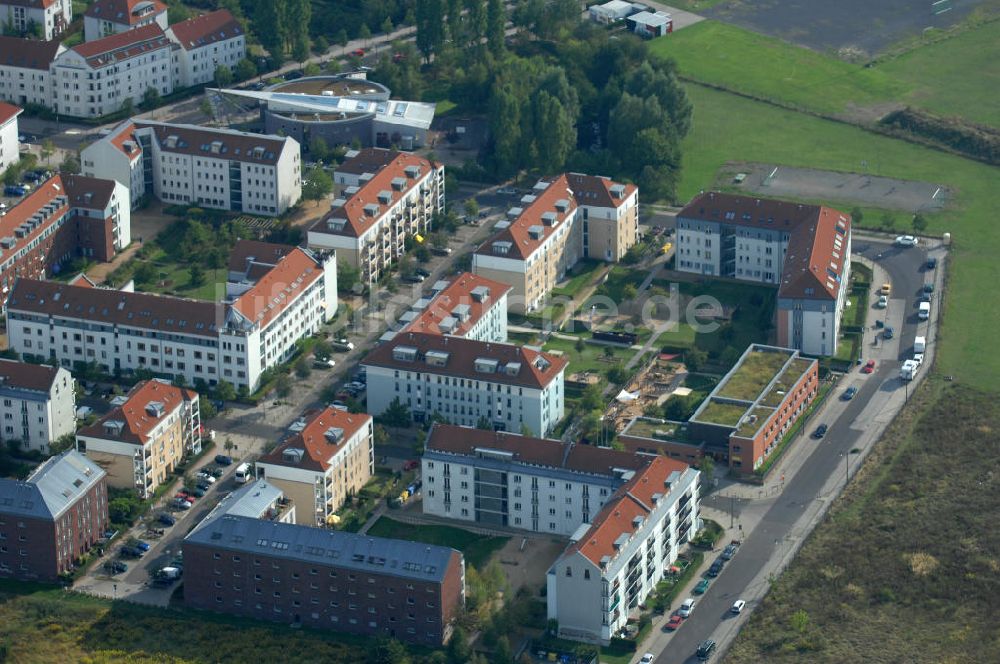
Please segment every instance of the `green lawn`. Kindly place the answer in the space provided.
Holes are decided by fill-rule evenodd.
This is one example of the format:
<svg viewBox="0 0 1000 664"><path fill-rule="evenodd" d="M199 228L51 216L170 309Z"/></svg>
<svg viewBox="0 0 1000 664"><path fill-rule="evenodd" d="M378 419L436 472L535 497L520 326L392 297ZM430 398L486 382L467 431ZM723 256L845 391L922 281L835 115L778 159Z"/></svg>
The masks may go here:
<svg viewBox="0 0 1000 664"><path fill-rule="evenodd" d="M624 294L625 287L630 284L638 288L648 274L644 271L633 267L617 265L611 269L605 282L595 290L594 296L601 296L609 298L616 303L620 303L625 299ZM584 304L580 309L586 311L590 305Z"/></svg>
<svg viewBox="0 0 1000 664"><path fill-rule="evenodd" d="M747 356L741 365L729 378L718 392L718 396L744 400L751 400L756 399L764 388L776 375L781 368L789 360L789 352L753 352Z"/></svg>
<svg viewBox="0 0 1000 664"><path fill-rule="evenodd" d="M384 516L372 525L367 534L374 536L402 539L455 548L463 553L467 564L479 569L483 569L491 556L508 542L509 537L492 537L479 535L459 528L441 525L415 525L403 523Z"/></svg>
<svg viewBox="0 0 1000 664"><path fill-rule="evenodd" d="M904 83L912 90L904 99L909 103L940 114L961 116L973 121L1000 128L1000 21L993 21L940 42L915 49L897 58L878 64L874 70Z"/></svg>
<svg viewBox="0 0 1000 664"><path fill-rule="evenodd" d="M572 298L585 288L593 283L599 273L605 268L607 264L599 261L591 260L584 260L577 264L573 269L569 279L562 284L552 289L551 294L554 296L562 296Z"/></svg>
<svg viewBox="0 0 1000 664"><path fill-rule="evenodd" d="M586 343L581 351L576 351L576 342L559 338L552 338L544 345L544 350L549 351L555 350L560 351L569 362L566 372L567 375L580 372L597 372L603 374L613 367L622 365L630 359L637 351L625 348ZM605 355L605 348L611 349L610 357Z"/></svg>
<svg viewBox="0 0 1000 664"><path fill-rule="evenodd" d="M776 99L793 106L833 114L845 112L849 104L865 106L894 100L909 91L910 84L901 82L881 71L849 63L729 24L707 20L677 32L664 39L655 40L650 46L651 53L675 59L683 76L767 99ZM696 107L695 116L703 109Z"/></svg>
<svg viewBox="0 0 1000 664"><path fill-rule="evenodd" d="M863 159L878 166L879 175L943 183L956 192L949 209L928 216L930 233L952 232L954 241L940 342L939 369L965 382L993 391L999 389L994 376L1000 372L1000 354L992 353L991 333L1000 327L1000 308L982 305L995 299L992 289L996 272L995 256L1000 252L1000 225L994 223L998 204L998 169L956 156L865 131L855 127L817 118L691 84L687 91L695 106L692 130L684 141L683 170L677 197L686 201L715 180L716 174L728 161L741 160L850 171L858 170Z"/></svg>

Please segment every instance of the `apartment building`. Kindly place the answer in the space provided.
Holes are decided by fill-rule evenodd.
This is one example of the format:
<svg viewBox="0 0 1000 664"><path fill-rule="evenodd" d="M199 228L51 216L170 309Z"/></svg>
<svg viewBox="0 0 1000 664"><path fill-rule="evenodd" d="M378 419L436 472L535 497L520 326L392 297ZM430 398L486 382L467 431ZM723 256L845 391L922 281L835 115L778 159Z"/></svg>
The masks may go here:
<svg viewBox="0 0 1000 664"><path fill-rule="evenodd" d="M55 39L67 29L72 21L72 0L3 0L0 4L0 20L10 31L29 36L33 36L46 41Z"/></svg>
<svg viewBox="0 0 1000 664"><path fill-rule="evenodd" d="M497 431L524 431L533 435L546 436L564 415L564 373L568 361L532 348L423 333L404 333L378 346L361 361L367 372L367 408L370 415L381 415L396 399L409 410L414 420L419 422L435 417L457 425L472 426L487 425Z"/></svg>
<svg viewBox="0 0 1000 664"><path fill-rule="evenodd" d="M696 196L677 216L676 269L703 275L738 279L777 287L777 342L779 346L794 348L812 356L836 355L841 319L850 285L851 223L849 215L833 208L712 192Z"/></svg>
<svg viewBox="0 0 1000 664"><path fill-rule="evenodd" d="M463 554L451 548L240 516L224 514L206 519L184 539L185 585L184 601L189 607L283 623L371 636L387 637L430 647L440 647L450 639L456 617L464 605L465 571Z"/></svg>
<svg viewBox="0 0 1000 664"><path fill-rule="evenodd" d="M518 205L508 210L506 219L496 223L497 232L473 253L473 273L511 285L510 309L521 314L542 308L549 293L574 265L583 258L618 261L638 239L638 189L633 185L622 185L602 177L571 173L561 175L549 181L539 181L530 194L523 196Z"/></svg>
<svg viewBox="0 0 1000 664"><path fill-rule="evenodd" d="M362 281L370 284L379 281L391 265L404 254L406 237L427 236L432 229L432 217L445 209L444 166L412 154L372 148L363 151L342 165L340 169L356 169L355 160L361 160L375 169L358 175L359 184L346 187L340 196L333 201L331 210L308 230L308 247L316 249L336 252L339 260L359 269ZM386 162L379 166L379 159Z"/></svg>
<svg viewBox="0 0 1000 664"><path fill-rule="evenodd" d="M203 524L224 516L244 517L289 524L295 524L295 503L278 488L264 480L255 480L223 497L204 519Z"/></svg>
<svg viewBox="0 0 1000 664"><path fill-rule="evenodd" d="M109 524L107 488L105 474L96 464L74 450L69 450L42 463L26 480L0 479L0 576L25 580L56 582L61 575L72 571L78 560L92 548L104 534Z"/></svg>
<svg viewBox="0 0 1000 664"><path fill-rule="evenodd" d="M159 0L96 0L86 8L84 15L84 35L86 41L91 41L156 23L162 30L168 29L168 7Z"/></svg>
<svg viewBox="0 0 1000 664"><path fill-rule="evenodd" d="M620 487L590 523L583 526L571 538L571 543L546 574L548 619L558 621L559 637L607 645L626 625L629 614L644 601L676 560L681 546L697 532L699 520L698 471L681 462L658 456Z"/></svg>
<svg viewBox="0 0 1000 664"><path fill-rule="evenodd" d="M216 69L221 65L234 71L238 62L246 56L245 34L243 28L228 10L222 9L176 23L165 29L167 36L181 48L174 50L173 77L175 87L185 88L214 81Z"/></svg>
<svg viewBox="0 0 1000 664"><path fill-rule="evenodd" d="M142 102L147 90L153 89L163 97L173 92L175 85L171 75L171 65L173 44L158 24L153 23L138 28L74 46L56 57L50 68L52 98L47 106L64 115L93 118L120 111L127 100L136 105Z"/></svg>
<svg viewBox="0 0 1000 664"><path fill-rule="evenodd" d="M0 99L23 107L32 104L49 107L52 99L51 79L49 69L54 60L66 50L58 41L40 41L0 35Z"/></svg>
<svg viewBox="0 0 1000 664"><path fill-rule="evenodd" d="M22 113L23 109L5 102L0 102L0 172L6 171L6 169L20 159L20 147L17 117Z"/></svg>
<svg viewBox="0 0 1000 664"><path fill-rule="evenodd" d="M348 497L357 493L374 474L374 451L372 419L370 415L349 413L328 406L320 412L305 416L301 429L285 437L274 450L258 459L255 465L257 476L276 486L298 506L297 517L299 523L312 526L327 526L329 517L342 507Z"/></svg>
<svg viewBox="0 0 1000 664"><path fill-rule="evenodd" d="M301 199L301 168L299 143L288 137L268 136L232 130L134 119L121 123L108 134L84 149L81 154L81 166L85 174L114 180L128 187L135 207L150 196L169 204L192 204L201 207L272 216L281 215Z"/></svg>
<svg viewBox="0 0 1000 664"><path fill-rule="evenodd" d="M403 326L398 333L414 332L453 336L486 342L507 343L507 297L511 289L509 285L491 280L468 272L464 272L447 280L442 279L434 284L429 298L420 298L410 312L405 313L400 319ZM394 337L396 332L390 331L381 339L388 340Z"/></svg>
<svg viewBox="0 0 1000 664"><path fill-rule="evenodd" d="M153 379L136 384L121 402L94 423L77 431L77 449L107 472L107 485L118 488L136 490L140 498L146 499L169 477L187 452L198 454L201 448L199 395L194 391L177 387L165 381Z"/></svg>
<svg viewBox="0 0 1000 664"><path fill-rule="evenodd" d="M14 285L8 302L7 319L10 348L69 368L91 361L106 373L132 372L141 369L169 379L181 376L188 384L228 382L240 390L254 391L264 370L286 361L294 350L296 342L311 335L335 315L337 308L335 259L331 256L319 256L297 247L268 270L248 276L249 282L241 282L221 303L20 278Z"/></svg>
<svg viewBox="0 0 1000 664"><path fill-rule="evenodd" d="M7 444L17 441L22 449L39 451L44 454L50 453L50 444L65 435L74 433L76 422L75 381L66 369L26 363L0 358L0 438L0 442Z"/></svg>
<svg viewBox="0 0 1000 664"><path fill-rule="evenodd" d="M7 211L0 219L0 286L4 301L17 279L22 277L42 279L59 269L62 262L80 255L107 262L130 242L130 221L129 198L126 188L112 181L73 175L57 175L39 183L36 188ZM35 353L34 349L29 344L28 353Z"/></svg>
<svg viewBox="0 0 1000 664"><path fill-rule="evenodd" d="M511 527L569 537L584 523L588 523L615 494L617 489L650 462L651 457L599 447L493 431L435 423L427 436L422 464L423 513L491 526Z"/></svg>

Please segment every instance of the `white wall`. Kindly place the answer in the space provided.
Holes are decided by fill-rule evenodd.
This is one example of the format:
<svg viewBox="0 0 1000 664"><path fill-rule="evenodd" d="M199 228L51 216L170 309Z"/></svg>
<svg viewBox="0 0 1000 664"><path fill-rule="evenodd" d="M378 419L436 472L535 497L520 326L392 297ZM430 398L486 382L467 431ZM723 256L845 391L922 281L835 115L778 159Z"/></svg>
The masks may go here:
<svg viewBox="0 0 1000 664"><path fill-rule="evenodd" d="M51 67L53 90L53 108L61 113L79 117L96 117L120 111L126 99L131 99L138 106L148 88L156 88L161 96L169 95L174 88L170 70L170 47L161 47L127 59L94 69L89 66L85 59L73 50L68 50L57 56ZM92 83L96 89L92 91L87 88Z"/></svg>
<svg viewBox="0 0 1000 664"><path fill-rule="evenodd" d="M20 159L18 133L18 119L16 114L0 127L0 172L4 171L11 165L17 162Z"/></svg>
<svg viewBox="0 0 1000 664"><path fill-rule="evenodd" d="M51 76L49 70L15 67L0 62L0 98L9 102L23 107L27 104L36 104L48 107L52 106ZM65 50L60 46L60 51Z"/></svg>
<svg viewBox="0 0 1000 664"><path fill-rule="evenodd" d="M125 154L111 143L109 136L88 145L81 153L81 169L83 174L87 176L113 180L129 188L130 198L130 208L137 206L145 194L141 157L132 160Z"/></svg>

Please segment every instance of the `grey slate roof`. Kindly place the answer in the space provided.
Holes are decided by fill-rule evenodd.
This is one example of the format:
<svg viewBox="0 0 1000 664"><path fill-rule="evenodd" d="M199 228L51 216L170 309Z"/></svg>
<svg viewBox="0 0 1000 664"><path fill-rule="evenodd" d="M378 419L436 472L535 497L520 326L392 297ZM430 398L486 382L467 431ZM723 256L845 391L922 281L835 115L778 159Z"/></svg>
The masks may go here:
<svg viewBox="0 0 1000 664"><path fill-rule="evenodd" d="M423 581L441 582L454 549L402 540L381 538L340 531L261 520L244 516L225 515L199 527L185 538L185 542L217 549L289 559L354 570L365 573L376 573Z"/></svg>
<svg viewBox="0 0 1000 664"><path fill-rule="evenodd" d="M0 513L36 518L54 520L105 476L105 472L96 464L75 450L69 450L61 455L51 458L41 465L24 481L0 478Z"/></svg>

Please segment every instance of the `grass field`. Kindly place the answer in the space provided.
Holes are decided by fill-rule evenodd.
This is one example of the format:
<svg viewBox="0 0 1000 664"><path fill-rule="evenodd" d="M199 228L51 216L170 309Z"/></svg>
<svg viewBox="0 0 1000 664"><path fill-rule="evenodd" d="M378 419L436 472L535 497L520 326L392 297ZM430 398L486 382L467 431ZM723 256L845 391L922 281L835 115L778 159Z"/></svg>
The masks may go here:
<svg viewBox="0 0 1000 664"><path fill-rule="evenodd" d="M369 529L368 534L373 536L403 539L454 548L464 553L466 564L482 570L491 556L505 545L509 539L508 537L492 537L479 535L459 528L441 525L415 525L403 523L383 516Z"/></svg>
<svg viewBox="0 0 1000 664"><path fill-rule="evenodd" d="M913 50L897 58L879 64L873 69L905 84L912 90L904 99L909 103L940 114L961 116L973 121L1000 128L1000 33L1000 21L993 21L962 33L949 39Z"/></svg>
<svg viewBox="0 0 1000 664"><path fill-rule="evenodd" d="M848 125L820 119L696 85L688 85L688 93L695 105L692 130L685 139L682 178L677 197L687 200L714 181L716 173L730 160L767 162L848 171L858 171L862 159L877 165L879 175L937 182L950 186L955 193L951 206L944 211L928 216L930 233L951 232L954 240L940 341L938 369L963 381L991 391L999 389L994 376L1000 372L1000 354L991 352L993 331L1000 328L1000 308L982 305L995 299L992 289L996 272L995 256L1000 254L1000 225L995 224L995 213L1000 197L997 169L952 155L872 133Z"/></svg>
<svg viewBox="0 0 1000 664"><path fill-rule="evenodd" d="M577 351L575 342L559 338L552 338L544 345L544 350L548 351L555 350L560 351L569 362L566 372L567 375L580 372L597 372L603 374L613 367L623 365L637 352L631 349L586 343L581 351ZM611 356L605 355L605 348L611 349Z"/></svg>
<svg viewBox="0 0 1000 664"><path fill-rule="evenodd" d="M1000 477L993 470L1000 462L1000 447L995 428L1000 416L1000 405L992 396L938 379L924 384L892 426L846 494L816 530L742 630L726 661L741 664L800 662L820 664L860 661L899 662L955 663L995 661L1000 648L1000 633L997 629L997 598L1000 594L1000 531L994 523L1000 508Z"/></svg>

